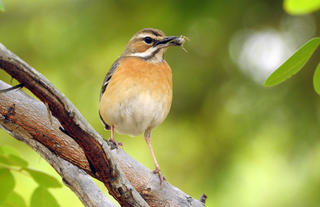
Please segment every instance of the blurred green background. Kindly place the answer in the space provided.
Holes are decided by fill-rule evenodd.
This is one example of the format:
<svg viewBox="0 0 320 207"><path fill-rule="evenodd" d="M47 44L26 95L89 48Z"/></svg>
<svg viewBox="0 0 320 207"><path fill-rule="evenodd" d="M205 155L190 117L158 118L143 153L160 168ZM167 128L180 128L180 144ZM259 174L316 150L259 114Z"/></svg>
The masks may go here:
<svg viewBox="0 0 320 207"><path fill-rule="evenodd" d="M301 45L313 36L319 36L320 12L297 16L290 16L282 8L283 2L278 0L214 0L200 1L166 0L154 2L150 1L100 0L4 0L6 11L0 13L0 42L19 56L44 75L71 100L93 127L107 139L110 134L103 129L97 112L100 89L104 76L115 59L121 54L132 35L142 28L149 27L159 28L169 35L185 35L191 39L185 44L188 54L179 48L170 48L166 54L166 59L173 69L174 93L173 105L167 120L153 131L152 142L160 165L168 181L197 199L204 193L208 195L207 206L230 207L269 207L320 206L320 142L319 138L320 110L320 99L312 89L312 77L319 55L313 58L299 75L280 85L272 88L263 87L264 79ZM134 138L117 134L116 139L124 143L124 150L133 157L153 170L153 162L142 135ZM15 140L1 130L0 144L14 146L29 161L31 166L59 177L44 160L25 145ZM23 195L28 204L36 184L32 179L18 173L14 173L17 180L16 191ZM67 188L51 190L61 206L82 206L81 201ZM10 82L9 76L0 70L0 79Z"/></svg>

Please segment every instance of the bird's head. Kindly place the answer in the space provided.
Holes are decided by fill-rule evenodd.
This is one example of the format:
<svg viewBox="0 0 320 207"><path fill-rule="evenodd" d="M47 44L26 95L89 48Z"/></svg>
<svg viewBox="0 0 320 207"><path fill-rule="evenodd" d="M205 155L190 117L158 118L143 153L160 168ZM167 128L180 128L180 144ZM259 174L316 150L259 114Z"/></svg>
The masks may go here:
<svg viewBox="0 0 320 207"><path fill-rule="evenodd" d="M185 40L185 36L167 36L161 31L157 29L149 28L145 28L134 35L130 40L122 56L130 56L139 57L152 62L159 62L163 61L163 57L164 53L168 47L173 46L182 46Z"/></svg>

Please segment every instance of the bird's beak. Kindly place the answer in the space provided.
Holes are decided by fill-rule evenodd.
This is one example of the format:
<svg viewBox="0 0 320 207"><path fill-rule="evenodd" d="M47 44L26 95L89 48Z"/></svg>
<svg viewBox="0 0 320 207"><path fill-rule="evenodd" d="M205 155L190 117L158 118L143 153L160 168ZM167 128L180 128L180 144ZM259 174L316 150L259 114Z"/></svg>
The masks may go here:
<svg viewBox="0 0 320 207"><path fill-rule="evenodd" d="M167 36L163 39L158 41L153 45L156 46L160 46L161 48L164 47L175 46L179 46L183 45L183 44L185 40L183 36L177 37L179 36Z"/></svg>

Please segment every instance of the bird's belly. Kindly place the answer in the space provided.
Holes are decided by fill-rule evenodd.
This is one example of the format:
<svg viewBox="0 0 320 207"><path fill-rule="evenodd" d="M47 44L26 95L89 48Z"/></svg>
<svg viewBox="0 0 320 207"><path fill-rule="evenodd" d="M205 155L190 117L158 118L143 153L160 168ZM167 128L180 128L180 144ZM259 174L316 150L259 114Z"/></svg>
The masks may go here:
<svg viewBox="0 0 320 207"><path fill-rule="evenodd" d="M129 57L122 60L112 77L104 93L101 98L99 106L99 111L103 121L110 126L114 126L115 130L120 133L132 135L137 135L152 129L161 123L166 117L171 106L172 96L172 85L171 70L169 66L165 61L161 63L150 63L135 57Z"/></svg>
<svg viewBox="0 0 320 207"><path fill-rule="evenodd" d="M152 129L161 123L166 117L168 113L169 109L165 96L161 97L153 97L147 93L143 93L138 95L129 97L116 104L115 105L108 115L108 118L114 126L116 131L123 134L127 134L135 136L140 134L144 132L148 129Z"/></svg>

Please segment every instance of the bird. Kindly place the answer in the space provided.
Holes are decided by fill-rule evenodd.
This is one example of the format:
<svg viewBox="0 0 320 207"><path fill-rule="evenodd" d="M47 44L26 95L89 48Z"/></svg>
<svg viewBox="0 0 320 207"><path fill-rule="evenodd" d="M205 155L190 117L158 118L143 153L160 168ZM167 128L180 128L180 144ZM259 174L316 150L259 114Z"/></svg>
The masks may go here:
<svg viewBox="0 0 320 207"><path fill-rule="evenodd" d="M165 120L171 107L172 99L172 72L170 66L164 59L164 55L167 49L172 46L183 46L186 37L182 35L178 36L166 36L165 33L158 29L148 28L144 28L136 33L129 41L127 46L122 54L113 64L104 78L100 94L99 107L99 114L106 130L111 130L111 136L109 141L115 144L116 148L122 144L115 141L114 136L114 131L123 134L134 136L144 133L144 137L152 156L155 167L154 174L158 174L161 184L165 179L161 171L151 144L151 131Z"/></svg>

